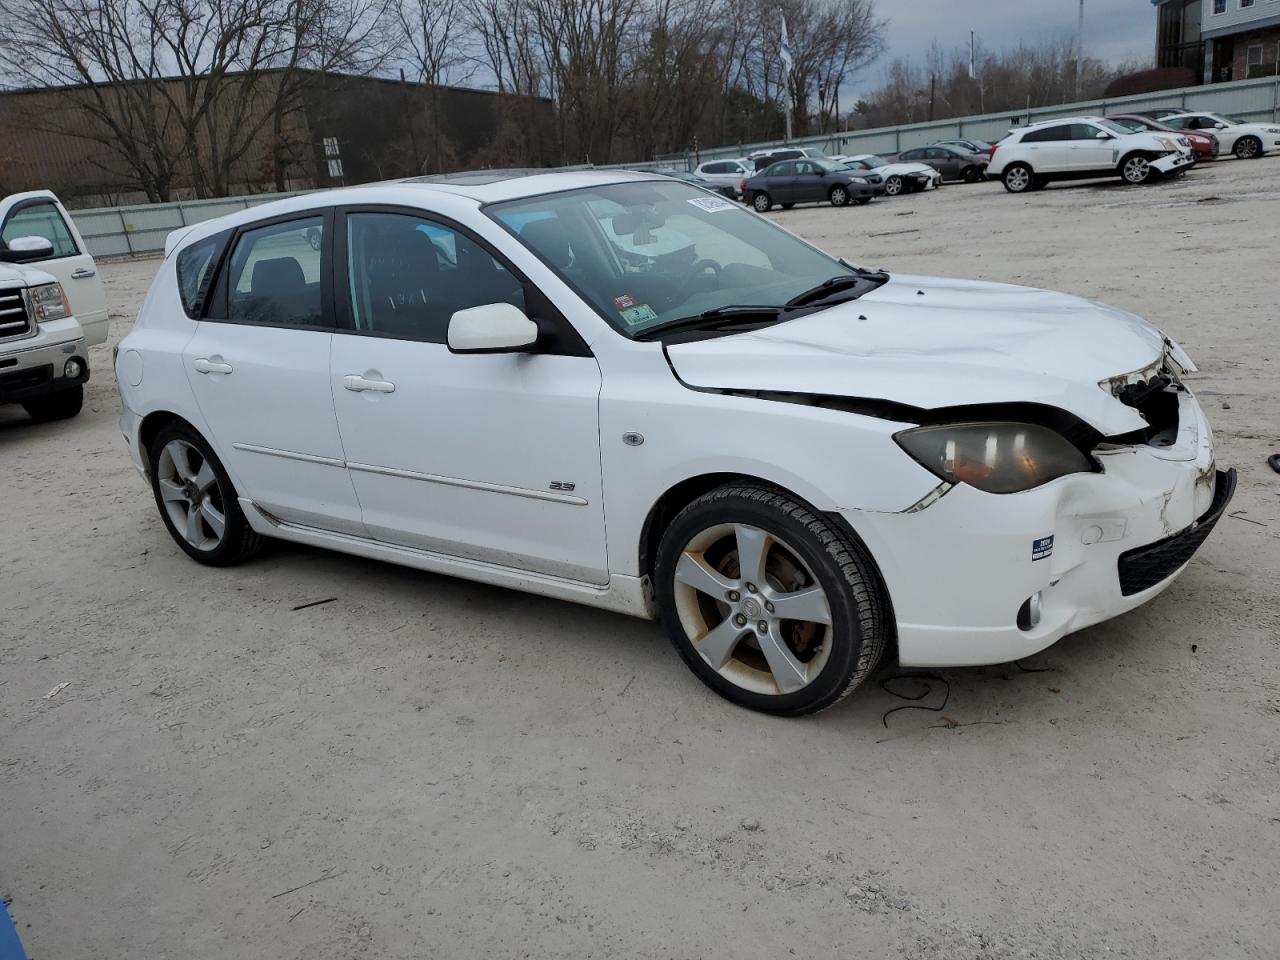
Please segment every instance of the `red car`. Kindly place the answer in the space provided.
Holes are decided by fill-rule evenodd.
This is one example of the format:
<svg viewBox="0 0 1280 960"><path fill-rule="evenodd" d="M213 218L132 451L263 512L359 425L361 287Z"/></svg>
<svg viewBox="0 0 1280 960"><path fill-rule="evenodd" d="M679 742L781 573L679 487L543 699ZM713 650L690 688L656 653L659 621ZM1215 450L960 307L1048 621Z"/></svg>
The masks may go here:
<svg viewBox="0 0 1280 960"><path fill-rule="evenodd" d="M1112 115L1106 118L1136 132L1154 132L1169 133L1186 137L1190 143L1196 162L1216 159L1219 153L1219 142L1216 136L1204 131L1177 129L1150 117L1137 114Z"/></svg>

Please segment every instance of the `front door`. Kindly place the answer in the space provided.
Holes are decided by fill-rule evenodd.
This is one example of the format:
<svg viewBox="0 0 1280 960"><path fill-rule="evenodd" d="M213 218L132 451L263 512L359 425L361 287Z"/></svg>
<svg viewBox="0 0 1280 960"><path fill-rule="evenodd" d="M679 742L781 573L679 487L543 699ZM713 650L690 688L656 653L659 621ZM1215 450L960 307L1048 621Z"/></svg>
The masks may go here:
<svg viewBox="0 0 1280 960"><path fill-rule="evenodd" d="M601 381L597 362L579 342L575 343L558 315L480 240L454 224L406 211L351 209L342 216L340 261L347 274L338 296L346 327L335 333L330 384L347 462L362 507L365 526L374 538L454 557L597 584L608 582L599 451L598 399ZM447 346L448 322L455 310L503 300L521 307L546 330L538 352L456 355Z"/></svg>
<svg viewBox="0 0 1280 960"><path fill-rule="evenodd" d="M47 258L25 262L51 274L61 284L73 312L83 328L87 345L95 345L106 341L108 330L108 312L104 288L93 258L85 248L84 242L74 223L55 196L46 190L7 196L0 203L0 238L6 244L19 237L37 236L50 241L54 252Z"/></svg>
<svg viewBox="0 0 1280 960"><path fill-rule="evenodd" d="M183 354L188 379L212 434L211 440L241 493L277 519L357 535L364 533L353 486L345 468L329 384L332 331L330 260L326 247L332 215L325 211L241 229L204 315Z"/></svg>
<svg viewBox="0 0 1280 960"><path fill-rule="evenodd" d="M1105 173L1114 170L1119 161L1115 138L1101 128L1089 123L1073 123L1071 127L1071 139L1067 146L1067 168L1074 173L1083 173L1094 172Z"/></svg>

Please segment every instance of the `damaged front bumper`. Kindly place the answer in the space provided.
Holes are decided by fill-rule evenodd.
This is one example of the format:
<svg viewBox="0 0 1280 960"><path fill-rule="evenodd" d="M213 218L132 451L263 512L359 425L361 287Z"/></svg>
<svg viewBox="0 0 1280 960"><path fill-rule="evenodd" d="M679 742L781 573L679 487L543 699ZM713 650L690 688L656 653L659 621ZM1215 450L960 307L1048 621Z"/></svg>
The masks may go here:
<svg viewBox="0 0 1280 960"><path fill-rule="evenodd" d="M843 513L879 563L898 623L899 654L902 665L938 667L990 664L1020 659L1045 649L1063 636L1140 606L1170 585L1223 513L1235 489L1235 472L1219 472L1214 463L1211 430L1193 394L1178 388L1178 428L1147 443L1101 446L1094 452L1102 472L1067 476L1027 492L992 495L960 483L920 510L893 514L850 511Z"/></svg>

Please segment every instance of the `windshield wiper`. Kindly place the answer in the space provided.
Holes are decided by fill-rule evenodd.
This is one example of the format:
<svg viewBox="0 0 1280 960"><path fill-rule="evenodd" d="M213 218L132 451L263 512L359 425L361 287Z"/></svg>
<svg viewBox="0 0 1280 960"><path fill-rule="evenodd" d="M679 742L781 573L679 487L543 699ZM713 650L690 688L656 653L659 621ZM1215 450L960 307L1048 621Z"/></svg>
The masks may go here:
<svg viewBox="0 0 1280 960"><path fill-rule="evenodd" d="M713 329L734 323L756 321L770 322L780 319L786 308L781 307L762 305L729 305L708 310L697 315L676 319L641 332L634 337L638 340L655 339L672 333L690 329Z"/></svg>
<svg viewBox="0 0 1280 960"><path fill-rule="evenodd" d="M835 294L867 285L867 291L881 284L874 282L880 277L870 274L855 275L843 274L832 277L792 298L786 303L786 307L793 309L824 300Z"/></svg>

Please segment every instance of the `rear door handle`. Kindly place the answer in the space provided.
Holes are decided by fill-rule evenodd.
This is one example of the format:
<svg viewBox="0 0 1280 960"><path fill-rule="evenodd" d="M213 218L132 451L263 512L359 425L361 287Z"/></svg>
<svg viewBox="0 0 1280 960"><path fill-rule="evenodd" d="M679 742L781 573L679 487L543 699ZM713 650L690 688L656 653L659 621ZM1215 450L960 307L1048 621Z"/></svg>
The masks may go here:
<svg viewBox="0 0 1280 960"><path fill-rule="evenodd" d="M224 374L232 374L233 368L229 363L214 361L207 358L198 358L193 362L193 366L196 371L203 374L209 374L213 373Z"/></svg>
<svg viewBox="0 0 1280 960"><path fill-rule="evenodd" d="M92 270L85 268L79 268L70 275L74 279L88 279L96 276L96 270Z"/></svg>
<svg viewBox="0 0 1280 960"><path fill-rule="evenodd" d="M390 394L396 390L393 382L367 379L358 375L346 375L343 380L344 386L347 390L354 392L374 392Z"/></svg>

